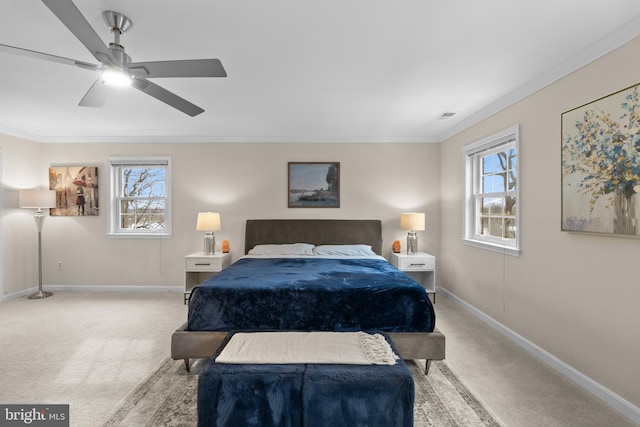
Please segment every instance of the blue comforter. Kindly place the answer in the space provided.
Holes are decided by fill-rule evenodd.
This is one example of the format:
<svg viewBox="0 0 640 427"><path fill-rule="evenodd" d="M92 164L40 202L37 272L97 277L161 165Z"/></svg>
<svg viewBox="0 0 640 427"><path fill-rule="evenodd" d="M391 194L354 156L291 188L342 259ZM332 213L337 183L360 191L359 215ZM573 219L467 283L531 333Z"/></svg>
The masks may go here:
<svg viewBox="0 0 640 427"><path fill-rule="evenodd" d="M360 259L346 258L337 259L302 257L298 258L242 258L220 273L194 289L190 298L187 329L197 331L274 330L360 331L413 332L431 332L435 324L435 312L424 288L410 277L382 259L364 258Z"/></svg>

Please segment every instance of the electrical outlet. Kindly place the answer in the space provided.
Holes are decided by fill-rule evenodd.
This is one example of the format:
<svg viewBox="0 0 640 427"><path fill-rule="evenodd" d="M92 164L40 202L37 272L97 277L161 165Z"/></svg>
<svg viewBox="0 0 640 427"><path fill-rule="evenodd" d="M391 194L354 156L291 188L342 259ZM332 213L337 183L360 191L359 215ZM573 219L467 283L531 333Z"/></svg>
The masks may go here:
<svg viewBox="0 0 640 427"><path fill-rule="evenodd" d="M57 265L57 269L59 270L63 269L63 263L60 259L60 261L58 261Z"/></svg>

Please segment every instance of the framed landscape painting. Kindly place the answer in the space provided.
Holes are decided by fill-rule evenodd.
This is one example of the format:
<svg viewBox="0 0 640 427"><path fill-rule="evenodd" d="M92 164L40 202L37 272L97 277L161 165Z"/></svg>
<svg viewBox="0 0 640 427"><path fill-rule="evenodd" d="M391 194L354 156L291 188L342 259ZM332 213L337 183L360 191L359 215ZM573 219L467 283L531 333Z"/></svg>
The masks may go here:
<svg viewBox="0 0 640 427"><path fill-rule="evenodd" d="M49 188L56 191L56 207L50 209L50 215L55 216L94 216L99 215L98 187L98 168L90 166L57 166L49 168Z"/></svg>
<svg viewBox="0 0 640 427"><path fill-rule="evenodd" d="M293 208L340 208L340 162L288 162L288 207Z"/></svg>
<svg viewBox="0 0 640 427"><path fill-rule="evenodd" d="M639 237L638 214L640 208L637 194L640 190L640 108L639 85L635 85L566 112L562 116L562 230L621 236Z"/></svg>

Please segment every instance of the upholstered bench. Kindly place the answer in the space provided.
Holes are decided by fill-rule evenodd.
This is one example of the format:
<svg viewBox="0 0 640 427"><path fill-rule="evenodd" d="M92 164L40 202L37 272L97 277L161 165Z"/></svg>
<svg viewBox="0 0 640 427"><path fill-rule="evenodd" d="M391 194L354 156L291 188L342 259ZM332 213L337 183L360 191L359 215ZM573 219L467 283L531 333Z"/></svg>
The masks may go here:
<svg viewBox="0 0 640 427"><path fill-rule="evenodd" d="M413 426L414 385L409 368L394 354L391 342L382 335L357 332L256 332L231 334L202 369L198 385L198 426L285 426L294 427L329 426L404 427Z"/></svg>

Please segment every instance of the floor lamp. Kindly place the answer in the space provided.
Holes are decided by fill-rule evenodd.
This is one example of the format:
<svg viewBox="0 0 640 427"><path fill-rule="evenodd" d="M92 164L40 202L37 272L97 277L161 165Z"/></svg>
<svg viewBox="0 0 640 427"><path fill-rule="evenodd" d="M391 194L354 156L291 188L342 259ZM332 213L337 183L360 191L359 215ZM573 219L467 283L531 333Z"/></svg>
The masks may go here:
<svg viewBox="0 0 640 427"><path fill-rule="evenodd" d="M56 207L56 190L25 189L19 191L19 206L22 208L37 208L34 218L37 226L38 234L38 269L39 275L38 288L38 292L29 296L28 299L40 299L52 296L51 292L43 291L42 284L42 252L41 235L43 223L45 215L42 209Z"/></svg>

